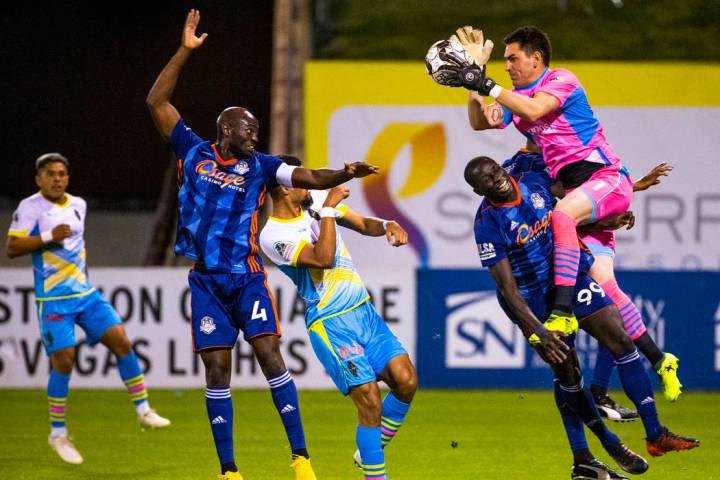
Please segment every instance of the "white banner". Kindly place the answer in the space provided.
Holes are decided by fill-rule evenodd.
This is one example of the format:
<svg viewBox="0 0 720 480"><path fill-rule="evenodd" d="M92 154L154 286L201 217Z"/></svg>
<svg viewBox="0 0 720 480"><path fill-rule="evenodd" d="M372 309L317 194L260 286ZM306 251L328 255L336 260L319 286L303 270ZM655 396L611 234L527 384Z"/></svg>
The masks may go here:
<svg viewBox="0 0 720 480"><path fill-rule="evenodd" d="M350 183L351 195L347 203L362 213L397 219L410 231L411 247L389 255L362 247L357 236L346 235L346 241L361 265L452 267L479 267L473 234L473 218L481 199L470 190L463 178L464 165L472 158L483 154L502 162L525 144L525 139L512 125L504 130L473 132L469 126L465 106L409 105L387 106L347 106L334 111L328 126L328 165L338 168L346 161L366 160L381 166L381 175ZM635 229L618 232L617 266L627 269L720 269L720 188L720 163L717 152L717 132L720 127L720 107L602 107L595 109L608 138L636 180L660 162L672 163L676 169L660 185L635 195L632 207L637 219Z"/></svg>
<svg viewBox="0 0 720 480"><path fill-rule="evenodd" d="M182 268L97 268L90 271L93 283L113 305L125 322L125 327L139 357L149 387L204 387L204 370L199 356L192 353L189 317L190 300L186 269ZM32 270L28 269L1 269L0 274L0 387L46 387L49 363L40 339L33 289ZM315 357L305 329L303 304L290 280L277 269L269 269L269 283L278 303L282 331L281 352L299 388L335 388L333 383ZM415 347L415 271L410 269L388 271L360 269L375 306L413 358ZM77 350L76 366L71 382L72 387L122 388L122 383L115 367L115 359L101 343L93 348L81 342ZM232 387L264 388L268 385L252 354L251 347L241 337L233 353ZM85 338L83 331L76 327L76 339L80 341Z"/></svg>

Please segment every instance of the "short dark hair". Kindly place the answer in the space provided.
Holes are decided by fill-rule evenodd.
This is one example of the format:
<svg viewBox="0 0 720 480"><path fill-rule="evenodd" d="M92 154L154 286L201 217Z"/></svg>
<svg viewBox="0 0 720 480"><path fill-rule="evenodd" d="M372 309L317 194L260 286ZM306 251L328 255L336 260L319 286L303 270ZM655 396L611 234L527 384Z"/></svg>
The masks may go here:
<svg viewBox="0 0 720 480"><path fill-rule="evenodd" d="M525 26L519 28L504 38L504 43L507 45L513 43L518 43L523 51L529 56L536 52L540 52L542 58L545 66L549 66L551 58L551 44L547 35L537 27L533 26Z"/></svg>
<svg viewBox="0 0 720 480"><path fill-rule="evenodd" d="M61 154L57 152L49 152L51 153L46 153L38 157L35 162L36 172L38 172L49 164L52 163L62 163L68 169L69 163L66 157Z"/></svg>
<svg viewBox="0 0 720 480"><path fill-rule="evenodd" d="M290 155L277 155L277 158L279 158L285 163L288 165L293 166L302 166L302 164L301 160L297 157Z"/></svg>

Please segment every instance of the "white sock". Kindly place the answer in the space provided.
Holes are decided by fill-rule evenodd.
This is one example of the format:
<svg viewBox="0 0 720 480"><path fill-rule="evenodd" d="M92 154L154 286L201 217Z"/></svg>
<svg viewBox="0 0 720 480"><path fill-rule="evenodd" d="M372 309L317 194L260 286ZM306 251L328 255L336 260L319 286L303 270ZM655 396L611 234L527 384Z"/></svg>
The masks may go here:
<svg viewBox="0 0 720 480"><path fill-rule="evenodd" d="M66 426L60 427L52 427L51 425L51 438L56 438L60 436L66 436L68 435L68 431Z"/></svg>
<svg viewBox="0 0 720 480"><path fill-rule="evenodd" d="M135 405L136 410L139 416L141 416L150 411L149 401L145 400L144 401L140 403Z"/></svg>

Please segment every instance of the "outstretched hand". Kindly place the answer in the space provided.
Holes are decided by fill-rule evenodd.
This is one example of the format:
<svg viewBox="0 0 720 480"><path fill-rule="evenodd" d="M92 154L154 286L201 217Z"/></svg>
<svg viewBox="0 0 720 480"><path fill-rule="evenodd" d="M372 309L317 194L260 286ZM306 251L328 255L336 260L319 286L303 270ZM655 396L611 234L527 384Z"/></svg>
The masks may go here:
<svg viewBox="0 0 720 480"><path fill-rule="evenodd" d="M323 205L323 207L330 207L334 208L344 199L348 198L350 191L347 187L340 185L330 189Z"/></svg>
<svg viewBox="0 0 720 480"><path fill-rule="evenodd" d="M208 34L204 33L198 37L196 34L196 30L200 20L200 14L199 10L191 9L187 15L183 30L181 45L186 48L193 50L200 47L208 36Z"/></svg>
<svg viewBox="0 0 720 480"><path fill-rule="evenodd" d="M347 163L347 161L344 165L344 169L345 173L349 175L353 178L361 178L369 175L378 173L380 167L363 162L359 162Z"/></svg>
<svg viewBox="0 0 720 480"><path fill-rule="evenodd" d="M485 40L482 30L475 29L471 26L465 26L457 29L455 34L450 37L450 40L461 44L477 65L481 67L487 63L490 57L494 44L490 39Z"/></svg>
<svg viewBox="0 0 720 480"><path fill-rule="evenodd" d="M668 175L670 171L672 171L674 167L671 165L664 162L663 163L656 165L650 172L640 179L634 182L633 191L641 191L646 190L652 186L658 185L661 182L660 177Z"/></svg>

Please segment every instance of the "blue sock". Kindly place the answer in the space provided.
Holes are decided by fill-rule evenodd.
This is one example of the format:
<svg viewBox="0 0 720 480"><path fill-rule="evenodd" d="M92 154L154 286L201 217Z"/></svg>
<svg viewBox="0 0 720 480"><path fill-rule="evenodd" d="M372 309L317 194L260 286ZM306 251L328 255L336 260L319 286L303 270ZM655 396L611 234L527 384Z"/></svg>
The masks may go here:
<svg viewBox="0 0 720 480"><path fill-rule="evenodd" d="M554 391L555 401L561 417L572 452L584 449L588 449L588 446L584 431L584 427L582 421L573 411L569 406L567 402L564 398L557 379L554 379Z"/></svg>
<svg viewBox="0 0 720 480"><path fill-rule="evenodd" d="M392 392L388 392L383 401L382 409L381 428L382 447L385 447L393 439L403 422L410 407L410 403L406 403L399 400L394 396Z"/></svg>
<svg viewBox="0 0 720 480"><path fill-rule="evenodd" d="M602 445L606 448L620 443L619 438L608 430L601 418L590 393L584 386L582 379L578 385L567 385L558 384L563 396L569 406L583 422L596 436L600 441Z"/></svg>
<svg viewBox="0 0 720 480"><path fill-rule="evenodd" d="M618 372L625 392L630 399L634 404L642 420L649 441L654 440L665 431L658 419L654 397L650 381L637 351L634 347L633 350L616 358L615 362L618 368Z"/></svg>
<svg viewBox="0 0 720 480"><path fill-rule="evenodd" d="M356 442L362 459L364 475L365 480L386 480L384 452L382 446L380 427L364 427L358 425L356 431Z"/></svg>
<svg viewBox="0 0 720 480"><path fill-rule="evenodd" d="M272 379L268 379L273 400L284 426L293 454L309 457L307 453L304 432L300 414L297 390L293 380L289 372L287 371Z"/></svg>
<svg viewBox="0 0 720 480"><path fill-rule="evenodd" d="M53 436L67 434L66 421L66 407L69 388L70 375L63 374L51 369L48 382L47 392L49 407L49 413L52 432Z"/></svg>
<svg viewBox="0 0 720 480"><path fill-rule="evenodd" d="M130 395L130 397L139 413L144 413L144 410L149 409L148 402L148 394L144 382L144 375L140 367L139 362L135 353L133 352L125 356L117 357L117 364L120 375Z"/></svg>
<svg viewBox="0 0 720 480"><path fill-rule="evenodd" d="M605 391L609 389L610 377L615 367L614 359L608 350L600 344L597 353L595 367L593 373L593 377L591 385L594 387L599 387Z"/></svg>
<svg viewBox="0 0 720 480"><path fill-rule="evenodd" d="M230 464L234 464L233 435L233 406L229 386L223 387L206 387L206 406L209 419L218 457L221 465Z"/></svg>

